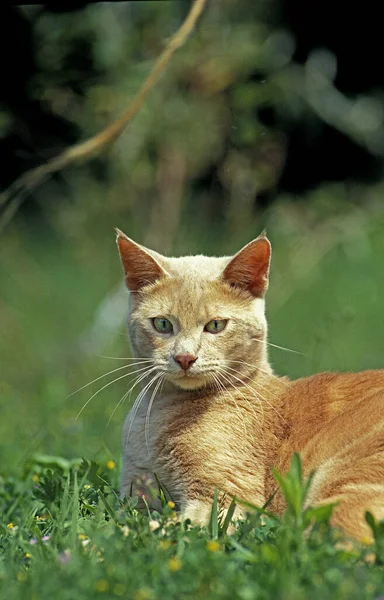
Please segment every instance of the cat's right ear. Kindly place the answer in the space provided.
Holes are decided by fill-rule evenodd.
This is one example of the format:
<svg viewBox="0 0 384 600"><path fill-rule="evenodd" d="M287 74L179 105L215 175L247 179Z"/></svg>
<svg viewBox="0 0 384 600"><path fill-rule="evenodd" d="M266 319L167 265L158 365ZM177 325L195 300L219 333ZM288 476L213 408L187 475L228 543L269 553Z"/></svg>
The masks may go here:
<svg viewBox="0 0 384 600"><path fill-rule="evenodd" d="M166 273L156 260L141 246L130 240L121 230L115 229L117 237L116 240L125 274L126 284L129 290L133 292L138 292L145 286L151 284L166 275Z"/></svg>

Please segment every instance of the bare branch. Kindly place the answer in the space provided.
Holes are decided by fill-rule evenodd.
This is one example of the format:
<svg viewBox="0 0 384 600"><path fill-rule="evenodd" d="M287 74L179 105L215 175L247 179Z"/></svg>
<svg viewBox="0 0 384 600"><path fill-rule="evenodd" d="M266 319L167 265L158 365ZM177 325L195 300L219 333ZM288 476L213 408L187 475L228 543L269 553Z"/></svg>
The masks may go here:
<svg viewBox="0 0 384 600"><path fill-rule="evenodd" d="M0 224L0 230L7 224L27 195L50 175L73 164L92 158L106 148L118 138L143 105L150 91L157 83L175 52L183 45L204 8L206 0L194 0L185 21L173 36L165 49L156 61L150 73L141 88L120 117L94 136L69 148L45 164L26 172L11 184L0 196L0 209L1 213Z"/></svg>

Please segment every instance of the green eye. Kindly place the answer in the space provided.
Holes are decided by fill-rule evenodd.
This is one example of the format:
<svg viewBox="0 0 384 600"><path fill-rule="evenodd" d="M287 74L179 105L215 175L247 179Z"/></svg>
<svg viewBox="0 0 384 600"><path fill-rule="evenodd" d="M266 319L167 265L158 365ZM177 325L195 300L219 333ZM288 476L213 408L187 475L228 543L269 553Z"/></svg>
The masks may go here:
<svg viewBox="0 0 384 600"><path fill-rule="evenodd" d="M153 318L152 321L154 327L159 333L163 333L165 334L170 333L173 331L173 327L171 322L167 319L164 317L156 317L158 318Z"/></svg>
<svg viewBox="0 0 384 600"><path fill-rule="evenodd" d="M220 332L224 330L227 324L228 320L224 319L218 320L219 319L214 319L207 323L204 329L206 331L210 333L215 334Z"/></svg>

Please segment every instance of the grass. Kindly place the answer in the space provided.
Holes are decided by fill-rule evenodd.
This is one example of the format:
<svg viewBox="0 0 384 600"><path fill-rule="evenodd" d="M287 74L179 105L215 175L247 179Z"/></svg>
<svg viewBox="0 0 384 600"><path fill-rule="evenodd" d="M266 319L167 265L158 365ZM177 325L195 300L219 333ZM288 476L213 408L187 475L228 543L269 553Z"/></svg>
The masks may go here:
<svg viewBox="0 0 384 600"><path fill-rule="evenodd" d="M35 600L54 597L60 600L130 597L136 600L147 600L166 597L172 599L238 598L242 600L277 598L287 600L312 598L321 600L327 597L350 600L378 598L384 590L382 562L383 531L377 532L376 546L357 547L347 550L338 547L339 535L328 527L329 508L301 510L307 483L301 481L299 460L295 456L290 471L284 478L278 477L288 501L288 510L281 521L264 510L253 510L246 521L240 524L235 534L227 536L227 523L220 518L220 508L214 499L210 524L205 528L191 527L189 523L174 522L173 502L164 503L162 513L143 514L135 508L136 498L121 504L116 494L114 464L102 465L85 461L65 461L52 457L42 456L29 462L23 477L3 479L0 484L0 503L4 519L0 532L3 559L0 565L0 594L9 600L24 598ZM310 534L304 534L310 524Z"/></svg>
<svg viewBox="0 0 384 600"><path fill-rule="evenodd" d="M164 505L164 513L150 517L137 511L133 502L122 506L116 494L119 486L120 433L127 406L119 407L107 428L106 423L127 387L121 380L95 397L77 420L77 413L106 378L70 397L73 391L117 366L104 356L128 356L127 340L124 333L125 293L117 296L116 305L104 312L106 294L118 288L121 277L112 228L128 221L124 212L104 216L104 197L93 196L85 215L77 221L84 205L52 210L50 230L32 229L21 221L9 228L0 251L0 358L0 450L2 458L0 469L0 596L10 600L125 598L140 600L163 598L316 599L375 599L384 594L383 549L383 525L371 522L376 545L346 550L339 547L340 536L327 526L327 514L304 515L301 508L305 485L295 470L285 490L290 507L281 521L256 509L232 537L227 535L214 502L210 527L203 529L172 523L172 506ZM222 253L236 250L267 226L274 250L268 305L271 342L300 351L300 355L271 347L271 359L276 372L296 377L324 370L356 370L382 367L382 303L384 284L382 276L384 219L382 211L371 207L357 210L349 206L324 217L312 198L310 211L305 204L300 210L282 202L259 223L256 219L244 230L231 232L216 223L214 230L202 229L196 216L181 224L174 253L193 252ZM127 225L126 233L142 242L141 231ZM304 528L310 515L315 525L309 538L304 535ZM113 336L106 325L113 320ZM366 556L376 557L374 562L366 563Z"/></svg>

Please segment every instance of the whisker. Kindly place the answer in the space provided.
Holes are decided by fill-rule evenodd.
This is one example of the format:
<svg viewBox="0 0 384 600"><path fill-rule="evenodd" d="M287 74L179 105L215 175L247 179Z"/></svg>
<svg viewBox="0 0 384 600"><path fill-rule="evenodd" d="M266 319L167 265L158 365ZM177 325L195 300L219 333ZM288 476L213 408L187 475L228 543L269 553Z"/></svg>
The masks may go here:
<svg viewBox="0 0 384 600"><path fill-rule="evenodd" d="M116 411L122 403L124 403L127 397L131 395L133 390L136 385L155 369L155 367L153 367L143 374L140 374L135 377L130 388L128 389L119 401L113 410L108 420L106 427L106 430ZM132 374L134 373L129 373Z"/></svg>
<svg viewBox="0 0 384 600"><path fill-rule="evenodd" d="M222 367L219 367L221 374L225 379L236 391L240 393L243 398L247 403L250 407L254 414L257 422L259 422L259 416L252 405L252 404L243 392L231 381L230 377L236 377L230 373L226 372ZM259 405L261 411L262 423L264 422L264 408L259 398L254 396L257 401L258 401ZM244 384L240 379L237 380Z"/></svg>
<svg viewBox="0 0 384 600"><path fill-rule="evenodd" d="M279 345L269 342L268 341L263 339L253 338L253 341L263 344L264 343L269 346L289 352L297 354L304 356L306 356L305 354L300 351L299 351L289 348Z"/></svg>
<svg viewBox="0 0 384 600"><path fill-rule="evenodd" d="M272 403L270 403L268 399L263 396L260 392L242 380L236 376L230 373L226 374L231 375L234 377L243 385L248 389L254 394L256 394L257 395L253 397L257 397L260 402L260 398L270 406L275 412L279 417L287 423L280 413L275 408ZM236 373L239 374L238 371L227 366L227 368Z"/></svg>
<svg viewBox="0 0 384 600"><path fill-rule="evenodd" d="M233 368L226 365L226 368L221 367L222 371L224 371L229 377L229 378L233 377L242 385L243 385L254 392L256 392L253 388L248 385L246 381L245 381L239 377L237 377L237 375L241 375L237 369L233 369ZM254 397L258 402L263 414L263 420L264 418L264 408L257 393L256 394L256 396L254 393ZM244 393L239 390L243 397L244 398L249 402L248 398L244 395ZM230 373L226 370L228 369L233 372ZM233 385L234 385L232 381L231 383ZM236 386L234 388L238 389ZM236 373L236 375L233 374Z"/></svg>
<svg viewBox="0 0 384 600"><path fill-rule="evenodd" d="M289 348L282 346L266 341L266 344L275 348L285 351L293 353L304 356L306 356L303 352L299 351Z"/></svg>
<svg viewBox="0 0 384 600"><path fill-rule="evenodd" d="M253 411L255 412L253 406L248 399L242 391L238 389L230 379L232 377L233 377L243 385L248 388L253 390L244 380L238 377L232 373L229 373L226 369L229 369L235 373L239 375L241 374L238 371L227 366L225 370L222 366L221 369L229 378L231 385L241 393L243 397L250 405ZM253 396L258 402L260 408L262 412L262 419L264 422L264 408L260 399L259 396L254 394ZM257 413L254 414L258 417Z"/></svg>
<svg viewBox="0 0 384 600"><path fill-rule="evenodd" d="M236 360L226 359L227 364L228 363L235 363L244 365L260 371L268 375L287 386L289 385L288 383L284 381L279 377L275 375L269 370L264 369L264 368L259 365L252 364L241 360Z"/></svg>
<svg viewBox="0 0 384 600"><path fill-rule="evenodd" d="M105 429L107 430L108 427L115 413L120 406L125 401L129 394L129 389L128 391L124 393L124 394L116 405L109 417Z"/></svg>
<svg viewBox="0 0 384 600"><path fill-rule="evenodd" d="M216 374L212 373L211 376L214 385L214 389L218 392L221 393L219 392L225 391L225 387L222 385L219 378Z"/></svg>
<svg viewBox="0 0 384 600"><path fill-rule="evenodd" d="M236 399L229 390L230 389L226 389L226 390L229 394L237 410L239 416L244 428L245 435L247 436L247 429L245 421L237 402ZM217 375L213 374L212 375L217 382L220 390L225 390L225 388L221 386L221 381L217 378L216 380L216 376Z"/></svg>
<svg viewBox="0 0 384 600"><path fill-rule="evenodd" d="M145 424L145 437L148 455L151 459L151 454L149 446L149 434L150 418L150 414L154 399L158 390L160 386L164 380L164 373L159 373L159 377L150 399L147 410Z"/></svg>
<svg viewBox="0 0 384 600"><path fill-rule="evenodd" d="M90 402L93 398L106 388L118 381L142 370L144 370L148 368L147 366L133 372L127 373L109 382L92 395L86 402L83 406L79 412L76 417L76 421L77 420L86 407Z"/></svg>
<svg viewBox="0 0 384 600"><path fill-rule="evenodd" d="M112 370L96 378L90 382L82 386L68 395L66 399L70 397L85 388L99 380L109 375L118 371L129 367L136 366L136 363L133 364L125 365ZM142 364L145 362L143 361L139 361L141 362L137 362L137 365Z"/></svg>
<svg viewBox="0 0 384 600"><path fill-rule="evenodd" d="M154 366L146 372L136 377L134 382L130 389L128 391L128 398L130 399L131 394L132 396L133 389L147 377L156 370L157 366ZM131 413L134 409L135 411L136 404L140 395L142 391L141 389L133 405L131 408Z"/></svg>
<svg viewBox="0 0 384 600"><path fill-rule="evenodd" d="M269 370L262 368L264 367L258 366L258 370L267 375L271 377L280 383L281 383L287 387L290 385L288 382L284 381L282 377L277 376L274 374Z"/></svg>
<svg viewBox="0 0 384 600"><path fill-rule="evenodd" d="M161 387L159 393L161 395L164 384L164 383L166 380L165 375L163 379L162 378Z"/></svg>
<svg viewBox="0 0 384 600"><path fill-rule="evenodd" d="M216 378L214 373L211 373L210 376L211 384L212 382L214 391L219 392L223 391L223 389L219 384Z"/></svg>
<svg viewBox="0 0 384 600"><path fill-rule="evenodd" d="M102 355L98 355L98 357L107 359L118 360L128 360L133 361L138 360L150 362L155 362L153 361L155 360L144 357L119 357Z"/></svg>
<svg viewBox="0 0 384 600"><path fill-rule="evenodd" d="M144 387L140 392L136 399L134 404L131 410L130 417L130 422L126 438L125 447L127 447L129 438L133 423L136 417L138 409L143 399L146 392L157 378L156 374ZM153 370L157 368L158 367L154 367Z"/></svg>

